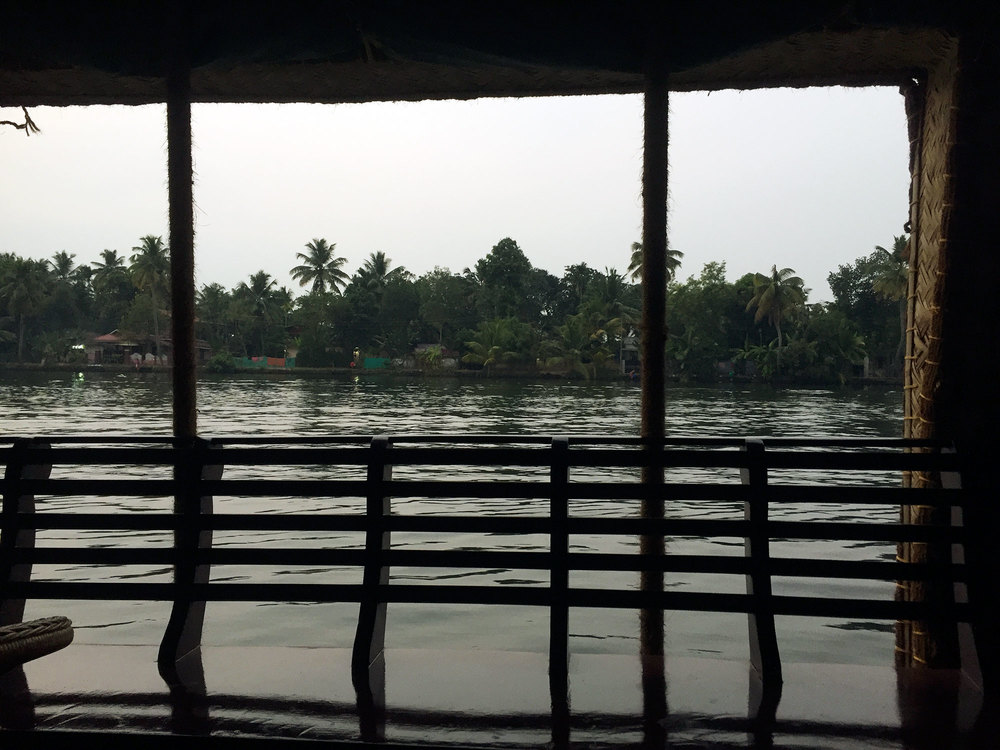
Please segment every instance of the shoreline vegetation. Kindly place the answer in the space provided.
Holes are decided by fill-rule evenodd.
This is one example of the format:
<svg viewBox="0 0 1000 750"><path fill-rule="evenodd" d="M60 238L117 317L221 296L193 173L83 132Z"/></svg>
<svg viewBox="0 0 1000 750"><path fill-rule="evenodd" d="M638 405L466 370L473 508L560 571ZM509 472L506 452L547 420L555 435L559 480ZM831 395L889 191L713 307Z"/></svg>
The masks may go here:
<svg viewBox="0 0 1000 750"><path fill-rule="evenodd" d="M377 250L351 275L332 243L316 237L295 254L290 274L304 290L297 296L261 269L229 291L217 283L202 284L196 295L196 350L205 372L230 373L249 368L274 376L275 366L299 373L381 373L534 379L638 380L641 318L643 247L638 241L622 253L629 263L623 274L611 266L599 271L581 263L566 266L561 278L535 266L509 236L460 274L441 267L417 277ZM749 273L729 282L725 262L711 262L682 282L678 275L684 253L667 248L667 378L682 383L745 382L827 385L872 379L898 383L902 375L908 238L900 235L889 250L881 247L827 275L834 302L809 303L806 282L790 267ZM146 235L127 257L114 250L102 250L100 262L77 264L75 255L64 250L43 261L0 252L0 366L47 364L80 370L99 365L143 372L161 369L171 360L170 252L160 236Z"/></svg>
<svg viewBox="0 0 1000 750"><path fill-rule="evenodd" d="M483 370L467 369L441 369L431 370L412 367L393 367L369 370L346 367L240 368L222 373L199 367L198 374L224 378L228 376L280 379L343 379L366 378L374 379L417 378L474 380L483 379L494 381L515 380L562 382L588 382L580 378L565 374L527 370L511 370L487 373ZM787 378L777 378L766 382L746 375L721 376L714 380L693 381L674 374L667 376L667 383L687 386L748 385L754 384L793 388L812 387L827 388L831 387L860 388L871 386L901 387L903 383L902 377L868 376L847 377L843 382L810 381ZM8 363L0 363L0 380L8 372L54 372L83 374L94 373L127 374L139 377L150 376L168 376L172 373L170 365L143 366L137 369L131 365L113 363L97 365L74 363ZM590 382L617 383L638 388L640 380L624 375L610 373Z"/></svg>

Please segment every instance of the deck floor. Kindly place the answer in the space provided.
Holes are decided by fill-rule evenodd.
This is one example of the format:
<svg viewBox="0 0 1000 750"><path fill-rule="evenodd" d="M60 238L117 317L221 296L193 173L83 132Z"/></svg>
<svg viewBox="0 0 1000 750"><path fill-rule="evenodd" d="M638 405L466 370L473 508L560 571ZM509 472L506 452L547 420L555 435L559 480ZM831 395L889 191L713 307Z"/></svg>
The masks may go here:
<svg viewBox="0 0 1000 750"><path fill-rule="evenodd" d="M205 691L172 694L156 669L155 647L73 645L0 677L0 724L11 739L21 730L71 732L96 729L118 739L146 733L157 737L196 734L224 737L311 738L353 743L361 740L443 747L544 747L553 743L553 722L545 654L489 651L388 650L384 660L385 714L365 726L350 678L350 650L291 647L207 647L202 655ZM668 657L666 665L666 710L655 700L650 721L644 720L640 659L628 656L575 654L570 659L570 709L566 731L573 747L625 747L924 748L999 747L995 711L983 709L980 694L956 672L897 674L894 669L852 665L790 663L784 666L784 686L773 722L748 721L751 680L747 664L730 661Z"/></svg>

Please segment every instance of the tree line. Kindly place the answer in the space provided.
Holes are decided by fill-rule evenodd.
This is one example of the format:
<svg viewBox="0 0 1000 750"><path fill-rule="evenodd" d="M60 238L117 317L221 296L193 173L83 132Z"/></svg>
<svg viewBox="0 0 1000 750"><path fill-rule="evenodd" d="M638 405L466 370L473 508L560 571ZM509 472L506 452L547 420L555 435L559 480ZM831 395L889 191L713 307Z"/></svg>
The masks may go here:
<svg viewBox="0 0 1000 750"><path fill-rule="evenodd" d="M360 357L412 358L422 368L436 368L453 356L461 367L496 372L539 373L587 378L610 377L636 366L636 344L640 326L642 246L634 242L627 270L595 269L583 263L566 266L561 278L534 266L514 240L504 237L485 256L459 274L439 267L417 277L382 252L374 252L350 275L332 243L316 237L295 254L290 276L302 286L298 297L261 269L230 290L217 283L202 284L196 296L197 335L212 346L214 368L232 367L233 357L296 355L298 367L343 367ZM889 250L882 247L828 274L835 301L810 305L804 281L789 268L747 273L732 283L726 280L725 262L711 262L682 282L676 277L684 253L667 250L668 370L681 379L703 381L732 376L829 382L860 374L866 360L871 375L895 376L901 372L907 269L907 237L899 236ZM45 261L0 253L0 361L83 361L82 344L116 328L124 338L144 342L153 354L169 326L169 249L160 237L147 235L127 255L104 249L98 261L76 265L75 255L61 250Z"/></svg>

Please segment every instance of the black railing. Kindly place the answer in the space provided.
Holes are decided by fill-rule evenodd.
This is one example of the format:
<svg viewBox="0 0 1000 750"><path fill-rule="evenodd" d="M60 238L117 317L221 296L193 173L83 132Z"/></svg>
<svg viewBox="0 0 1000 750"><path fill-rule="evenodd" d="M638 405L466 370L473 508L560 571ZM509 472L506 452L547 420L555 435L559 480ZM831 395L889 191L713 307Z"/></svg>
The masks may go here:
<svg viewBox="0 0 1000 750"><path fill-rule="evenodd" d="M780 686L782 673L774 617L787 615L894 620L969 622L973 613L965 600L958 456L938 443L882 439L679 439L651 445L638 438L486 436L383 436L372 438L229 438L178 445L171 438L23 438L0 450L5 467L0 544L0 624L21 619L26 599L156 600L173 602L160 650L160 666L177 664L200 644L206 601L299 601L360 603L352 669L360 701L377 707L387 605L402 602L542 606L550 610L549 667L554 713L566 707L570 609L581 607L735 612L748 614L751 661L765 688ZM957 595L923 602L823 593L809 596L775 593L774 579L946 580ZM924 563L774 554L776 539L783 544L821 540L949 545L957 554L946 562ZM573 572L637 573L644 570L743 577L747 592L643 590L631 582L607 587L573 586ZM633 552L581 551L573 540L596 537L625 540L644 536L672 538L707 537L743 540L744 556L717 554L644 555ZM398 567L529 570L547 575L547 585L482 586L402 583L391 576ZM301 583L212 581L212 567L227 566L349 566L361 572L352 583L342 580ZM834 520L801 510L846 505L866 508L918 505L953 507L955 522L948 526L917 526L858 517ZM158 582L33 579L32 565L165 566L173 570L172 581ZM443 540L455 533L531 535L548 543L538 550L393 547L393 535L420 534ZM215 533L312 532L315 544L290 546L215 545ZM95 498L150 498L151 507L93 513ZM114 546L91 546L80 535L99 531L162 533L158 544L141 534L123 535ZM933 473L943 478L940 488L907 489L897 480L904 471ZM638 502L652 492L665 499L665 518L640 518ZM713 517L676 517L670 510L675 502L714 508ZM667 469L663 485L641 483L640 467L661 464ZM254 512L245 506L260 498L282 498L279 512ZM37 530L61 530L65 539L57 546L36 546ZM331 548L323 532L349 535L350 543ZM325 501L323 509L299 512L296 503ZM434 505L433 512L407 512L414 501Z"/></svg>

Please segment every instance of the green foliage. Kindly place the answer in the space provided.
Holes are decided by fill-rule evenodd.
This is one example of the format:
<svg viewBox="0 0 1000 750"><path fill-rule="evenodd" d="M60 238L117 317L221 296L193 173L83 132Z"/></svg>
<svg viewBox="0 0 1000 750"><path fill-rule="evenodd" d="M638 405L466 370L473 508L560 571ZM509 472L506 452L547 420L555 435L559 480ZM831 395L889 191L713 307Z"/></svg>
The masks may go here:
<svg viewBox="0 0 1000 750"><path fill-rule="evenodd" d="M754 321L759 322L766 319L775 329L777 334L777 370L781 371L781 351L783 344L782 326L784 322L794 319L804 305L806 298L803 280L795 275L792 268L784 268L779 271L776 266L772 266L771 273L767 275L758 273L754 276L753 296L747 304L746 311L754 311Z"/></svg>
<svg viewBox="0 0 1000 750"><path fill-rule="evenodd" d="M17 321L17 361L23 361L27 333L31 322L41 312L50 292L51 282L47 261L20 258L10 255L5 255L0 266L0 297L8 314Z"/></svg>
<svg viewBox="0 0 1000 750"><path fill-rule="evenodd" d="M556 329L556 337L546 342L542 348L545 366L548 371L571 375L577 375L587 380L596 378L600 370L610 361L612 354L607 345L607 335L603 329L595 329L593 319L582 313L567 318L565 323Z"/></svg>
<svg viewBox="0 0 1000 750"><path fill-rule="evenodd" d="M439 345L432 345L424 348L418 353L417 359L422 369L434 371L440 369L442 365L443 353L443 348Z"/></svg>
<svg viewBox="0 0 1000 750"><path fill-rule="evenodd" d="M481 286L478 306L480 314L484 319L493 318L515 317L524 322L532 317L530 307L527 302L532 266L528 259L515 241L509 238L504 238L493 247L487 256L477 262L475 268L476 276Z"/></svg>
<svg viewBox="0 0 1000 750"><path fill-rule="evenodd" d="M628 341L640 333L641 287L613 268L593 269L582 263L566 266L561 279L532 265L516 242L506 237L462 275L439 267L417 279L382 252L372 252L339 294L342 260L333 257L335 245L318 238L308 243L293 274L310 291L295 298L265 271L258 271L231 290L209 282L196 295L197 336L208 341L217 355L212 368L231 368L231 357L296 355L297 365L313 367L347 367L357 347L364 357L416 356L423 369L437 370L448 349L459 349L463 365L487 371L540 372L583 378L616 376ZM789 269L772 268L770 275L749 273L729 283L724 262L707 263L698 275L667 284L668 334L665 355L673 373L687 380L712 380L733 370L755 378L841 383L860 372L866 356L888 362L900 338L899 319L906 281L906 237L896 237L891 251L881 248L830 275L837 301L830 305L806 305L804 283ZM133 250L130 266L116 250L104 250L93 263L76 265L76 255L62 249L45 262L0 253L0 359L75 360L82 356L78 345L92 335L116 329L148 346L156 339L161 313L168 309L169 254L160 237L146 235Z"/></svg>
<svg viewBox="0 0 1000 750"><path fill-rule="evenodd" d="M151 303L150 308L153 327L153 351L159 355L158 347L161 339L159 325L159 307L167 298L167 281L170 268L169 250L163 243L161 237L150 235L140 238L140 245L132 248L130 272L134 284L141 290L149 292Z"/></svg>
<svg viewBox="0 0 1000 750"><path fill-rule="evenodd" d="M718 363L727 359L731 348L727 325L733 307L737 304L735 287L725 280L725 264L712 262L705 265L698 277L689 277L684 283L673 283L668 286L667 320L669 333L667 348L668 359L682 379L710 380L716 377Z"/></svg>
<svg viewBox="0 0 1000 750"><path fill-rule="evenodd" d="M512 363L524 363L532 359L534 337L531 327L512 317L484 321L480 324L472 340L465 342L466 352L462 357L462 362L479 366L488 372L492 372L500 365L508 365Z"/></svg>
<svg viewBox="0 0 1000 750"><path fill-rule="evenodd" d="M419 301L419 317L435 331L437 342L443 345L446 341L451 348L458 347L459 342L454 337L459 330L475 326L476 322L473 303L476 289L474 282L468 277L453 274L445 268L436 267L416 280L415 285Z"/></svg>
<svg viewBox="0 0 1000 750"><path fill-rule="evenodd" d="M835 298L834 307L855 323L864 340L866 349L877 371L901 373L902 346L905 323L905 288L906 260L904 256L906 245L905 236L894 239L894 252L890 252L878 246L870 255L856 259L852 264L838 266L837 271L828 274L828 282Z"/></svg>
<svg viewBox="0 0 1000 750"><path fill-rule="evenodd" d="M205 365L205 371L212 373L232 373L236 371L236 368L233 356L226 352L216 352Z"/></svg>

